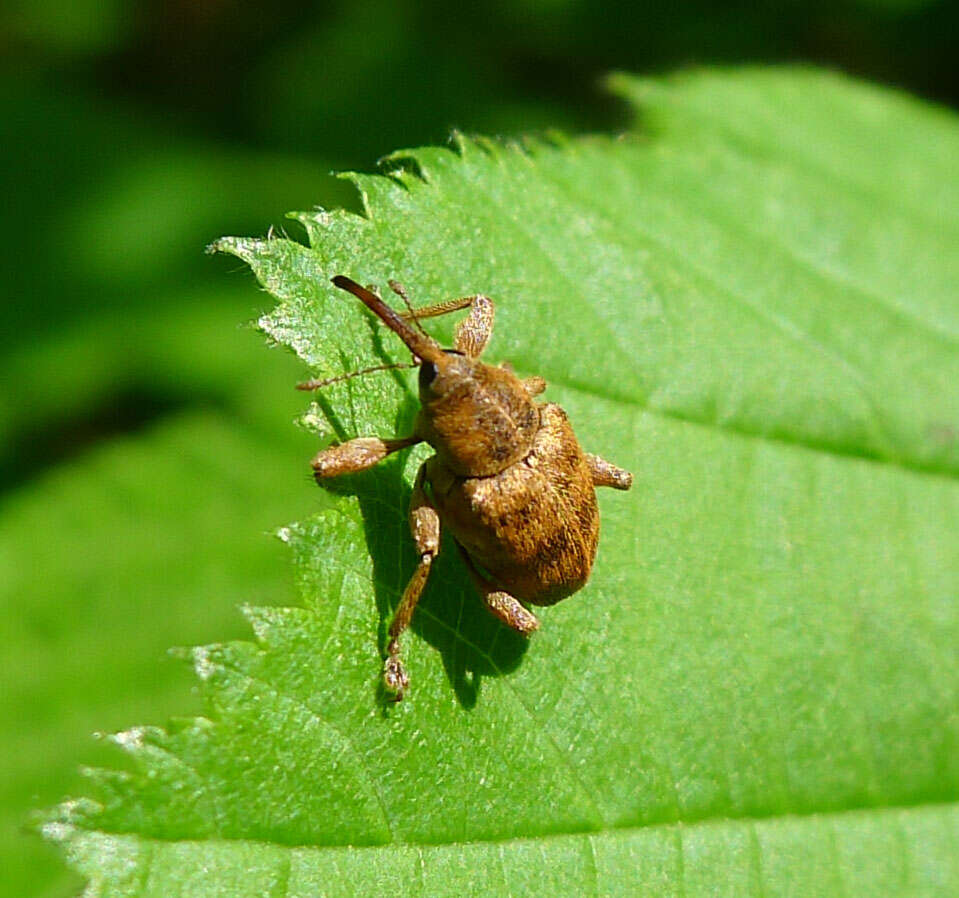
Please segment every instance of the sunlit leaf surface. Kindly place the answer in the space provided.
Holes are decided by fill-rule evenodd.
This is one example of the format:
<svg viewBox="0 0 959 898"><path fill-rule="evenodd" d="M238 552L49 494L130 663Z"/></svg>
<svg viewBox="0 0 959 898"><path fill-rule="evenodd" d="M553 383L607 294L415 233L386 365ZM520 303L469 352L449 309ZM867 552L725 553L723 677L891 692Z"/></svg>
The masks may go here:
<svg viewBox="0 0 959 898"><path fill-rule="evenodd" d="M399 278L419 304L482 290L499 303L489 358L548 378L547 398L567 407L584 447L634 471L633 491L601 495L604 531L593 580L579 595L542 612L543 628L528 645L485 614L448 544L406 640L413 687L406 702L387 707L378 686L383 627L415 562L404 515L420 450L337 485L315 516L279 531L292 550L304 608L248 608L257 639L193 650L208 715L160 729L135 727L114 738L132 756L132 773L95 772L89 797L62 806L46 825L98 896L296 896L372 894L947 895L959 892L959 305L954 287L959 279L959 130L951 116L905 98L814 72L756 70L652 82L615 79L640 112L635 134L509 146L470 141L397 155L388 175L357 177L367 214L303 213L311 247L287 240L224 239L217 247L245 259L279 303L260 325L323 376L409 355L328 280L340 272L366 283ZM379 374L331 389L309 417L340 437L404 432L416 408L408 376Z"/></svg>

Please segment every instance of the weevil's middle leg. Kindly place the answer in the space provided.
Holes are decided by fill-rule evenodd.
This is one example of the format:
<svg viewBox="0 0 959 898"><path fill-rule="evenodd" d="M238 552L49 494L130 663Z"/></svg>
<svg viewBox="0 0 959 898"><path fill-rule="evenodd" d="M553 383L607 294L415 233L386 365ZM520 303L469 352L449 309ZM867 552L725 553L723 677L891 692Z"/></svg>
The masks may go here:
<svg viewBox="0 0 959 898"><path fill-rule="evenodd" d="M542 376L530 376L522 380L523 385L527 392L531 397L536 396L544 392L547 387L547 382Z"/></svg>
<svg viewBox="0 0 959 898"><path fill-rule="evenodd" d="M426 468L425 462L420 468L414 484L409 517L410 526L420 560L416 570L408 583L388 629L387 659L384 664L383 676L385 688L395 694L395 700L400 701L409 685L409 676L400 659L399 638L409 625L415 608L427 582L433 561L439 551L440 541L440 518L427 497L424 488Z"/></svg>
<svg viewBox="0 0 959 898"><path fill-rule="evenodd" d="M593 486L607 486L622 490L629 490L633 481L633 475L629 472L596 455L587 453L586 458L592 477Z"/></svg>
<svg viewBox="0 0 959 898"><path fill-rule="evenodd" d="M523 635L528 636L538 629L540 620L514 597L496 586L479 573L465 549L457 543L459 549L468 571L487 609L501 621Z"/></svg>
<svg viewBox="0 0 959 898"><path fill-rule="evenodd" d="M521 379L522 385L530 397L534 397L544 392L547 387L547 382L543 377L535 375ZM499 367L513 374L516 374L512 364L507 361L500 363Z"/></svg>
<svg viewBox="0 0 959 898"><path fill-rule="evenodd" d="M495 308L491 299L485 295L477 294L430 305L401 314L402 318L416 321L469 308L471 313L456 328L453 348L472 358L480 356L484 350L491 336L495 313ZM408 295L404 287L392 279L389 283L391 289L409 303Z"/></svg>

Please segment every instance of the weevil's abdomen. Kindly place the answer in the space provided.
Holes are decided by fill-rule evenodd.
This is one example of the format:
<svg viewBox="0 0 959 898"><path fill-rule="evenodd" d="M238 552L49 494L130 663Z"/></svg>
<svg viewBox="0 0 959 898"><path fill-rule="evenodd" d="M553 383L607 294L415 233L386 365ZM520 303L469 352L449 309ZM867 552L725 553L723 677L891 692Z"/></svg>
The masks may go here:
<svg viewBox="0 0 959 898"><path fill-rule="evenodd" d="M540 426L529 455L497 474L487 477L457 478L434 456L427 469L434 500L444 522L464 549L498 587L527 603L549 606L579 590L589 578L598 543L599 517L590 470L563 409L550 403L542 407Z"/></svg>

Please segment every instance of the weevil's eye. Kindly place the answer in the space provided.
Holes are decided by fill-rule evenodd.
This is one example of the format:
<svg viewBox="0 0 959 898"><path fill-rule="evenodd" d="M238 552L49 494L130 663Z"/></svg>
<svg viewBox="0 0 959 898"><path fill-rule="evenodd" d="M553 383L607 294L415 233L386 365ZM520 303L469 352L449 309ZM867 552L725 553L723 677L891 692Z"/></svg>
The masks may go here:
<svg viewBox="0 0 959 898"><path fill-rule="evenodd" d="M420 366L419 377L419 383L420 389L424 389L430 386L435 379L437 374L437 369L434 363L427 361L423 361Z"/></svg>

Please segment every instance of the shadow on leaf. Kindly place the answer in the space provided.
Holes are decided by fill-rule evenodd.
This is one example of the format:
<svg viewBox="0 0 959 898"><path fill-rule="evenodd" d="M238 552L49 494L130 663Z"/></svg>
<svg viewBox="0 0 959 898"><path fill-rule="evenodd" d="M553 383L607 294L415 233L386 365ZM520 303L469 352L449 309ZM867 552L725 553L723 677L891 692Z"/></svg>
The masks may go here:
<svg viewBox="0 0 959 898"><path fill-rule="evenodd" d="M444 531L440 552L408 629L439 651L449 680L461 705L468 710L477 704L483 677L505 675L517 667L528 646L528 640L494 619L482 605L460 557L453 537ZM404 475L410 451L404 450L366 471L326 481L322 486L333 494L355 496L359 501L367 545L373 564L376 600L380 618L379 639L381 655L385 658L387 631L394 611L418 560L407 520L412 488ZM409 433L418 404L411 396L397 417L396 433ZM340 439L345 431L332 408L320 397L318 403ZM386 710L393 704L378 676L378 697ZM401 638L406 655L412 637L409 632ZM415 694L415 678L410 693Z"/></svg>

